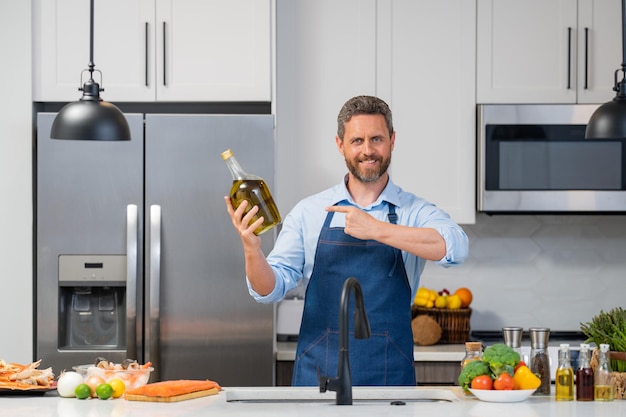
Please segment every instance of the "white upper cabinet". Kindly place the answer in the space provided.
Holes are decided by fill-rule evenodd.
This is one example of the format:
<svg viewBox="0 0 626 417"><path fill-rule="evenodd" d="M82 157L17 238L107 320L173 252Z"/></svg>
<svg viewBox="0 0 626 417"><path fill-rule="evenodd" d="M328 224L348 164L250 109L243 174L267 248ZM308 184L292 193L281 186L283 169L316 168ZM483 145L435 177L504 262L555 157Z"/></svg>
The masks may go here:
<svg viewBox="0 0 626 417"><path fill-rule="evenodd" d="M271 101L271 23L271 0L95 0L94 47L94 67L102 72L102 78L96 73L94 78L106 90L101 94L106 101ZM81 97L77 89L88 77L88 73L80 74L89 64L89 0L34 0L33 12L34 16L34 101L73 101Z"/></svg>
<svg viewBox="0 0 626 417"><path fill-rule="evenodd" d="M394 127L396 131L396 142L390 172L395 183L445 210L457 223L470 224L475 222L475 8L475 0L392 0L387 12L379 13L379 33L388 34L379 44L379 74L385 77L377 82L381 96L389 99L394 116ZM379 12L384 11L384 6L379 5Z"/></svg>
<svg viewBox="0 0 626 417"><path fill-rule="evenodd" d="M392 108L397 135L390 171L392 180L404 189L430 201L446 211L459 223L474 223L475 219L475 0L277 0L277 11L277 171L277 198L281 210L289 210L300 199L338 183L347 170L334 142L337 129L336 115L346 100L355 95L376 95L388 102Z"/></svg>
<svg viewBox="0 0 626 417"><path fill-rule="evenodd" d="M477 0L477 103L603 103L613 98L613 72L621 66L621 1L614 0Z"/></svg>

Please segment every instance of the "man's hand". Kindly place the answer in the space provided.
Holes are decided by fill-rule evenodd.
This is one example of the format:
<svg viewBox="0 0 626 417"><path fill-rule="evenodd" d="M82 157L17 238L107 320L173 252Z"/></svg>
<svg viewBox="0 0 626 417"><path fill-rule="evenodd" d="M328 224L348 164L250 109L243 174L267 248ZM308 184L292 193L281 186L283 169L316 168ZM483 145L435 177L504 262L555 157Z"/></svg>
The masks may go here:
<svg viewBox="0 0 626 417"><path fill-rule="evenodd" d="M224 198L226 205L227 211L231 219L233 225L240 237L245 250L248 249L255 249L261 246L261 238L253 233L263 223L263 217L261 217L251 224L249 223L253 217L259 210L257 206L254 206L249 212L244 215L246 207L248 206L248 201L244 200L237 209L234 209L230 197L226 196Z"/></svg>
<svg viewBox="0 0 626 417"><path fill-rule="evenodd" d="M248 213L244 214L245 210L248 205L248 201L243 201L235 211L230 198L224 197L228 213L231 218L233 225L240 236L244 252L246 270L246 274L253 289L260 295L268 295L274 289L275 283L275 279L273 271L267 261L261 249L261 238L253 233L263 223L263 216L252 223L249 222L258 211L258 207L254 206Z"/></svg>
<svg viewBox="0 0 626 417"><path fill-rule="evenodd" d="M375 229L381 222L359 208L352 206L331 206L326 208L326 211L333 212L345 213L345 227L344 232L353 237L363 240L375 239Z"/></svg>

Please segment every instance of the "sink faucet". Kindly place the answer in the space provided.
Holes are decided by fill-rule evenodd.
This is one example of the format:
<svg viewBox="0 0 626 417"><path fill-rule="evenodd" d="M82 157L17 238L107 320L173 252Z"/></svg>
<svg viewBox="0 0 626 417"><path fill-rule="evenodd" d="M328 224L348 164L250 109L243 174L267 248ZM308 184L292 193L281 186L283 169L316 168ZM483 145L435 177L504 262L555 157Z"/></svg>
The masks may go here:
<svg viewBox="0 0 626 417"><path fill-rule="evenodd" d="M350 290L354 291L355 304L354 319L354 336L358 339L366 339L370 337L370 328L364 305L362 291L359 281L355 277L350 277L345 282L343 286L340 302L339 315L339 330L340 340L337 378L330 378L326 376L321 376L320 371L318 366L318 374L319 388L321 393L328 391L336 391L336 405L352 405L352 381L349 361L348 336L349 331L348 320Z"/></svg>

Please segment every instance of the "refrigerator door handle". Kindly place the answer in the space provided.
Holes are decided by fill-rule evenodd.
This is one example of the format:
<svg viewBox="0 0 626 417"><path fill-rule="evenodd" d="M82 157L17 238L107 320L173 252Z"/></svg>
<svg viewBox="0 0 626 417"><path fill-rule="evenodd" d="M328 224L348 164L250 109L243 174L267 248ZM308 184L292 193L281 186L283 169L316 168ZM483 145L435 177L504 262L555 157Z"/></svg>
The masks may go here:
<svg viewBox="0 0 626 417"><path fill-rule="evenodd" d="M138 206L130 203L127 207L126 230L126 326L126 344L127 358L140 360L139 353L137 349L138 342L137 337L137 284L138 238Z"/></svg>
<svg viewBox="0 0 626 417"><path fill-rule="evenodd" d="M161 205L150 205L150 226L149 249L149 269L148 273L149 279L148 298L147 303L148 307L146 336L148 343L148 350L146 360L152 362L155 369L151 376L153 381L160 381L160 277L161 255Z"/></svg>

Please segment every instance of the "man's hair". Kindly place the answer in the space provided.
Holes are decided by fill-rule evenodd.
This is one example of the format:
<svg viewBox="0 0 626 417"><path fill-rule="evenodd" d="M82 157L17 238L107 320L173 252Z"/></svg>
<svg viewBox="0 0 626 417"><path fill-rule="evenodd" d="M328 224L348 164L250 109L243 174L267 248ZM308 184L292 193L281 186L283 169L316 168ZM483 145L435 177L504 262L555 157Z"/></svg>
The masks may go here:
<svg viewBox="0 0 626 417"><path fill-rule="evenodd" d="M342 140L345 133L345 123L349 122L352 117L356 115L374 115L379 114L384 116L390 136L393 132L392 112L386 102L376 97L363 95L350 98L342 107L337 118L338 125L337 134Z"/></svg>

